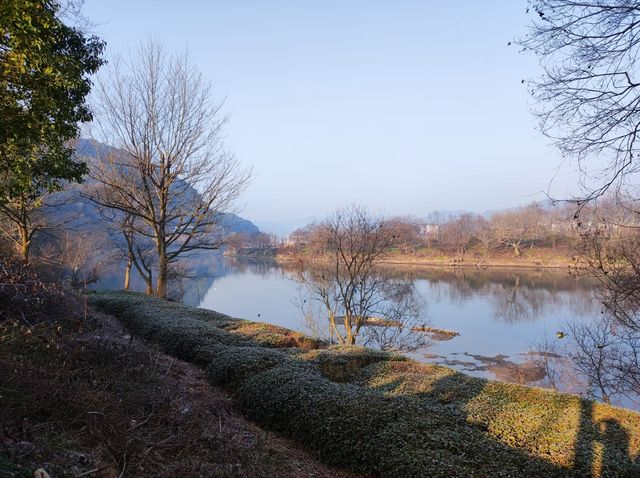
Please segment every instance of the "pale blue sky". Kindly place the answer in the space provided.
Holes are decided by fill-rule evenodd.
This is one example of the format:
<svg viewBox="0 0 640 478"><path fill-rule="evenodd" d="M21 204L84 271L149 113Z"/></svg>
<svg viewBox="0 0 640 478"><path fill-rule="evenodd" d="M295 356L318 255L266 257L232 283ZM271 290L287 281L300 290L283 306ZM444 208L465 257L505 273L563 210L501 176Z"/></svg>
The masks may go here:
<svg viewBox="0 0 640 478"><path fill-rule="evenodd" d="M189 48L196 63L214 83L218 98L226 97L225 110L231 114L226 144L244 163L255 167L257 175L243 201L243 216L261 223L290 224L325 215L338 206L359 202L379 212L423 216L436 209L481 211L516 206L542 196L560 163L560 156L535 129L536 122L529 112L530 100L521 79L539 74L538 61L506 43L526 31L526 0L433 2L429 1L307 1L85 0L84 14L97 24L94 31L108 42L107 56L122 51L150 35L163 41L169 49ZM567 166L555 180L552 192L564 196L575 190L575 176Z"/></svg>

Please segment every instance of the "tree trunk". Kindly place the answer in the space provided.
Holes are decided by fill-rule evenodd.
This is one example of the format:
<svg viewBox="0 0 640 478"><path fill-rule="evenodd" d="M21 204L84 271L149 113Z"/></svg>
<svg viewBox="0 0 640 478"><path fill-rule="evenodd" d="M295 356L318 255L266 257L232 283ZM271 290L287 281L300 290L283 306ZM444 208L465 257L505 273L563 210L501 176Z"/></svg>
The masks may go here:
<svg viewBox="0 0 640 478"><path fill-rule="evenodd" d="M156 283L156 295L162 298L166 298L167 292L168 261L167 263L166 253L159 254L158 271L158 277Z"/></svg>
<svg viewBox="0 0 640 478"><path fill-rule="evenodd" d="M146 293L149 295L154 295L154 291L152 275L152 271L151 269L147 269L147 274L149 275L142 275L146 285Z"/></svg>
<svg viewBox="0 0 640 478"><path fill-rule="evenodd" d="M30 242L28 230L26 226L22 225L18 226L19 230L20 244L20 252L24 264L28 266L29 262Z"/></svg>
<svg viewBox="0 0 640 478"><path fill-rule="evenodd" d="M129 257L125 267L124 289L125 290L129 290L130 286L130 277L132 265L132 259L130 255Z"/></svg>
<svg viewBox="0 0 640 478"><path fill-rule="evenodd" d="M135 255L130 250L129 254L129 258L131 262L138 272L140 276L145 281L146 287L146 292L149 296L154 294L153 280L152 276L153 272L150 266L147 266L143 260L138 260Z"/></svg>
<svg viewBox="0 0 640 478"><path fill-rule="evenodd" d="M519 258L520 256L520 252L519 245L513 245L513 246L515 257Z"/></svg>
<svg viewBox="0 0 640 478"><path fill-rule="evenodd" d="M347 345L354 345L356 341L356 333L354 333L353 326L354 328L353 318L351 314L347 313L345 316L344 324L346 332L345 343Z"/></svg>

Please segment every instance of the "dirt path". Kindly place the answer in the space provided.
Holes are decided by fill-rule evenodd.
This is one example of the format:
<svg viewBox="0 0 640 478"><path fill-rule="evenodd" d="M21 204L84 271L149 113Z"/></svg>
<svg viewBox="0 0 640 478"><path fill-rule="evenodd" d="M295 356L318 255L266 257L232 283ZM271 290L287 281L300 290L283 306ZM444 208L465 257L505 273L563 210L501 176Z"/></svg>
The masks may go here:
<svg viewBox="0 0 640 478"><path fill-rule="evenodd" d="M64 333L61 338L50 325L28 332L23 328L2 330L3 338L12 334L11 347L0 347L0 375L7 378L2 387L4 404L0 413L0 477L28 477L40 466L52 476L122 477L282 477L353 478L357 476L328 468L317 461L312 454L289 441L261 429L248 421L235 411L227 394L207 383L205 372L193 365L176 360L130 337L115 318L95 313L91 331ZM25 361L24 350L35 360Z"/></svg>

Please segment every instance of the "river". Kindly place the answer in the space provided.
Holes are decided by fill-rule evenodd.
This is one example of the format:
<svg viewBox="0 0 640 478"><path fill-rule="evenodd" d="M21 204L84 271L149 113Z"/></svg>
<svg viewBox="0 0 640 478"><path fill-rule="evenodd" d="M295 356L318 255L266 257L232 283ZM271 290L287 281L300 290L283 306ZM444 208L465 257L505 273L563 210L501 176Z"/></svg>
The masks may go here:
<svg viewBox="0 0 640 478"><path fill-rule="evenodd" d="M559 350L569 341L567 327L568 322L595 320L602 310L594 297L595 283L587 278L569 274L565 271L521 270L494 268L483 270L472 268L404 268L393 272L413 283L424 305L429 326L458 332L459 336L431 338L423 348L406 353L416 360L445 365L471 375L512 382L557 388L561 390L587 394L585 386L571 373L560 374ZM192 305L224 312L235 317L267 322L310 334L318 333L318 324L309 324L299 305L304 292L291 270L272 262L262 261L224 261L210 284L201 284L197 295L190 298Z"/></svg>
<svg viewBox="0 0 640 478"><path fill-rule="evenodd" d="M591 279L570 274L566 271L525 269L490 268L486 270L474 268L409 268L403 267L382 272L412 283L421 300L428 326L458 332L456 336L431 335L424 345L405 354L419 361L444 365L471 375L504 381L552 388L596 398L601 398L569 359L572 340L569 323L590 323L598 319L602 308L595 298L596 283ZM183 300L187 304L222 312L234 317L266 322L314 335L327 335L327 323L310 322L299 306L305 294L292 269L267 260L258 261L221 259L207 266L207 276L183 283ZM612 403L640 410L640 401L626 397L612 397Z"/></svg>

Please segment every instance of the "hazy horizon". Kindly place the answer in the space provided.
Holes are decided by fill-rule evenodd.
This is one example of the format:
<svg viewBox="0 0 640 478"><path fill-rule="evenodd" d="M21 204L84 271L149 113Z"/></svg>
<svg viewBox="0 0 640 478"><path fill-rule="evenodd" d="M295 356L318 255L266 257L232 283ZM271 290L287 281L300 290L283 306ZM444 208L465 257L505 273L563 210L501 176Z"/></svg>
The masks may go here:
<svg viewBox="0 0 640 478"><path fill-rule="evenodd" d="M107 41L107 57L134 47L149 35L163 41L169 51L188 47L195 63L214 84L217 99L226 98L224 110L232 116L226 132L226 146L245 164L255 167L257 175L240 205L241 215L259 224L288 227L303 220L322 217L339 206L359 202L382 214L425 216L433 210L463 210L478 212L514 207L542 199L555 176L550 193L558 198L576 194L576 174L567 165L557 172L562 158L535 129L537 122L530 112L531 100L522 81L540 74L536 59L507 44L526 30L526 2L500 1L488 5L471 2L434 6L408 1L391 4L364 2L325 2L315 5L292 2L182 2L179 9L173 2L143 0L138 2L85 0L83 14L95 24L94 32Z"/></svg>

